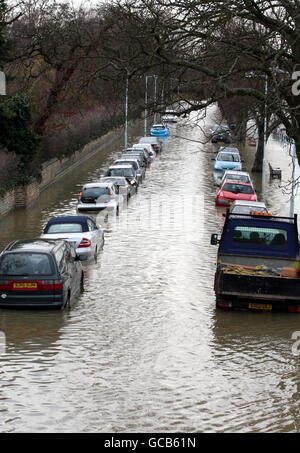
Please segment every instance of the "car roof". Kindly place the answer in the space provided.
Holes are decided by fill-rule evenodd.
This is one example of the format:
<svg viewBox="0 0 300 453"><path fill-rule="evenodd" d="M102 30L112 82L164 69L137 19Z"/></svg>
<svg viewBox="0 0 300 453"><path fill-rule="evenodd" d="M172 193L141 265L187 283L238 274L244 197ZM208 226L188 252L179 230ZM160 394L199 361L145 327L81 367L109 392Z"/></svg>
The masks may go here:
<svg viewBox="0 0 300 453"><path fill-rule="evenodd" d="M112 165L108 168L110 169L121 168L128 168L132 169L132 167L133 166L129 165L123 164L125 165Z"/></svg>
<svg viewBox="0 0 300 453"><path fill-rule="evenodd" d="M265 203L263 202L248 201L244 200L236 200L232 203L231 207L239 205L253 206L260 207L266 207Z"/></svg>
<svg viewBox="0 0 300 453"><path fill-rule="evenodd" d="M155 142L159 144L159 141L157 137L149 136L144 136L146 137L142 137L139 141L141 143L146 143ZM148 141L143 141L146 140Z"/></svg>
<svg viewBox="0 0 300 453"><path fill-rule="evenodd" d="M92 220L93 222L95 221L88 216L80 215L82 216L62 216L54 217L50 218L44 228L44 234L48 230L51 225L66 223L76 223L81 225L82 226L82 230L83 232L88 231L88 227L87 222L88 220Z"/></svg>
<svg viewBox="0 0 300 453"><path fill-rule="evenodd" d="M114 184L112 183L114 182L96 182L92 183L88 183L83 186L83 189L88 188L93 188L108 187Z"/></svg>
<svg viewBox="0 0 300 453"><path fill-rule="evenodd" d="M232 169L233 170L228 169L224 171L224 173L223 177L230 173L232 173L240 175L249 176L250 179L250 174L248 172L236 170Z"/></svg>
<svg viewBox="0 0 300 453"><path fill-rule="evenodd" d="M152 127L166 127L165 124L159 123L157 124L153 124Z"/></svg>
<svg viewBox="0 0 300 453"><path fill-rule="evenodd" d="M104 180L111 180L112 182L118 180L127 181L126 177L122 176L104 176L100 178L100 183L103 180L103 182L105 182Z"/></svg>
<svg viewBox="0 0 300 453"><path fill-rule="evenodd" d="M8 244L2 252L11 251L39 251L44 252L51 251L56 248L60 246L63 240L55 240L39 238L32 239L22 239L16 240Z"/></svg>

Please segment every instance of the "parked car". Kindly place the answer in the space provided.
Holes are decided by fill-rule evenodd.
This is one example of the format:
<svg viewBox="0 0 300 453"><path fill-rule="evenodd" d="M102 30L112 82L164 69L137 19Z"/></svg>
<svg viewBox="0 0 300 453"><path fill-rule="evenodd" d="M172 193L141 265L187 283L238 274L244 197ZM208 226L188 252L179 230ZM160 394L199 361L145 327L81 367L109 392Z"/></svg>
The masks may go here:
<svg viewBox="0 0 300 453"><path fill-rule="evenodd" d="M228 144L231 143L231 137L229 133L230 132L218 132L212 136L211 141L213 143L224 143Z"/></svg>
<svg viewBox="0 0 300 453"><path fill-rule="evenodd" d="M242 162L239 154L225 151L220 151L217 155L213 160L215 160L214 169L215 171L236 170L242 170Z"/></svg>
<svg viewBox="0 0 300 453"><path fill-rule="evenodd" d="M140 150L140 151L136 149L128 149L130 150L125 150L118 160L125 158L131 159L132 158L138 160L138 162L141 168L142 167L147 168L148 164L147 158L145 158L145 155L144 150Z"/></svg>
<svg viewBox="0 0 300 453"><path fill-rule="evenodd" d="M229 146L223 146L219 148L219 152L223 152L224 150L224 152L237 153L239 154L239 149L237 147Z"/></svg>
<svg viewBox="0 0 300 453"><path fill-rule="evenodd" d="M255 213L268 214L268 211L266 207L265 203L257 201L234 200L229 209L229 212L235 214L247 214L251 215L251 213Z"/></svg>
<svg viewBox="0 0 300 453"><path fill-rule="evenodd" d="M219 133L223 132L227 132L230 133L230 129L228 125L224 124L214 124L210 130L212 136Z"/></svg>
<svg viewBox="0 0 300 453"><path fill-rule="evenodd" d="M150 135L153 136L168 136L169 134L169 129L166 125L162 124L153 124L150 130Z"/></svg>
<svg viewBox="0 0 300 453"><path fill-rule="evenodd" d="M113 182L119 186L119 195L124 197L127 202L136 192L136 186L135 184L131 184L125 177L101 177L99 181L100 182Z"/></svg>
<svg viewBox="0 0 300 453"><path fill-rule="evenodd" d="M82 265L78 256L75 251L74 247L66 241L62 240L58 241L39 238L32 239L16 240L7 245L0 255L0 308L63 308L69 305L72 299L83 287L84 275Z"/></svg>
<svg viewBox="0 0 300 453"><path fill-rule="evenodd" d="M217 206L229 206L235 200L240 200L257 201L257 197L253 185L250 183L245 183L240 181L232 180L226 180L217 192L215 201Z"/></svg>
<svg viewBox="0 0 300 453"><path fill-rule="evenodd" d="M82 259L94 258L96 261L98 252L103 248L104 242L104 232L101 226L94 221L90 216L60 216L50 218L43 230L43 234L40 236L44 239L63 239L68 241L76 250L77 255Z"/></svg>
<svg viewBox="0 0 300 453"><path fill-rule="evenodd" d="M138 178L135 171L132 166L133 165L111 165L107 171L104 176L122 176L127 178L130 182L131 183L137 186L138 186Z"/></svg>
<svg viewBox="0 0 300 453"><path fill-rule="evenodd" d="M140 166L139 161L138 159L133 156L126 158L125 159L124 155L119 159L117 159L114 163L114 165L121 165L125 164L132 165L136 173L138 180L139 183L141 183L145 177L146 167L142 166Z"/></svg>
<svg viewBox="0 0 300 453"><path fill-rule="evenodd" d="M107 213L113 213L117 215L119 214L120 205L119 192L119 188L115 183L111 182L95 182L93 183L89 183L84 185L79 195L79 200L77 206L77 210L80 212L90 212L95 211L99 212L105 209Z"/></svg>
<svg viewBox="0 0 300 453"><path fill-rule="evenodd" d="M147 157L148 164L149 163L154 160L156 155L155 151L152 146L151 143L146 143L140 144L142 143L132 144L132 148L135 149L141 150L142 148L145 152Z"/></svg>
<svg viewBox="0 0 300 453"><path fill-rule="evenodd" d="M171 109L166 109L165 113L162 115L162 119L164 122L177 123L178 119L177 114L176 116L176 111Z"/></svg>
<svg viewBox="0 0 300 453"><path fill-rule="evenodd" d="M162 146L158 138L153 136L146 136L141 138L140 137L139 143L150 143L152 147L156 154L162 151Z"/></svg>
<svg viewBox="0 0 300 453"><path fill-rule="evenodd" d="M228 179L241 181L244 182L252 183L251 177L250 176L248 172L241 171L235 170L225 170L225 171L222 176L220 181L220 185L221 185L225 182L224 181Z"/></svg>

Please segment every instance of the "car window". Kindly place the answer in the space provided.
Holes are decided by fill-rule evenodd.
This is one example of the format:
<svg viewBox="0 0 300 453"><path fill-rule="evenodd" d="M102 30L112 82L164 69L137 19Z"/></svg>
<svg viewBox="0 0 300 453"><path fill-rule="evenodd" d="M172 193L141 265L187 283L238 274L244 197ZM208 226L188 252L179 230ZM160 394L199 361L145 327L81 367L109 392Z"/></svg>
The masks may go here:
<svg viewBox="0 0 300 453"><path fill-rule="evenodd" d="M54 272L54 267L50 255L44 253L40 253L18 252L4 255L0 262L0 275L20 276L21 275L52 275Z"/></svg>
<svg viewBox="0 0 300 453"><path fill-rule="evenodd" d="M94 222L92 220L88 219L87 222L89 230L90 231L94 231L96 229L95 226Z"/></svg>
<svg viewBox="0 0 300 453"><path fill-rule="evenodd" d="M79 223L67 223L63 224L54 224L50 225L48 229L46 227L46 232L51 234L60 233L75 233L82 232L82 225Z"/></svg>
<svg viewBox="0 0 300 453"><path fill-rule="evenodd" d="M105 195L109 194L109 188L107 187L96 187L94 188L85 188L82 193L83 198L84 197L88 197L97 198L101 196L101 195Z"/></svg>
<svg viewBox="0 0 300 453"><path fill-rule="evenodd" d="M233 229L232 238L233 242L238 242L254 244L258 244L282 247L287 245L288 241L288 231L281 229L270 228L243 226L237 226Z"/></svg>
<svg viewBox="0 0 300 453"><path fill-rule="evenodd" d="M133 177L134 174L132 169L128 168L124 168L122 169L109 169L108 171L108 175L111 176L120 176L129 177Z"/></svg>
<svg viewBox="0 0 300 453"><path fill-rule="evenodd" d="M65 245L65 244L59 248L55 253L55 258L58 266L59 272L63 273L64 272L66 271L67 263L67 249Z"/></svg>
<svg viewBox="0 0 300 453"><path fill-rule="evenodd" d="M223 190L229 192L236 193L249 194L253 194L254 192L253 188L250 186L245 185L241 184L229 183L225 183L222 189Z"/></svg>

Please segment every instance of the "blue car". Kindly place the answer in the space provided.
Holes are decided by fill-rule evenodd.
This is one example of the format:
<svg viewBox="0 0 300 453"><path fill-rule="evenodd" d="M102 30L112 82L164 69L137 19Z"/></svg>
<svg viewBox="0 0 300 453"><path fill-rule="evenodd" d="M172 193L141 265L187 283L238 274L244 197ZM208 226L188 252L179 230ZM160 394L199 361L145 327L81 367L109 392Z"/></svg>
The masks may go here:
<svg viewBox="0 0 300 453"><path fill-rule="evenodd" d="M168 136L169 134L169 128L163 124L155 124L151 127L150 132L150 136Z"/></svg>
<svg viewBox="0 0 300 453"><path fill-rule="evenodd" d="M238 171L242 170L242 162L239 154L235 152L221 151L217 154L217 155L215 159L214 170L217 171L234 170L238 170Z"/></svg>

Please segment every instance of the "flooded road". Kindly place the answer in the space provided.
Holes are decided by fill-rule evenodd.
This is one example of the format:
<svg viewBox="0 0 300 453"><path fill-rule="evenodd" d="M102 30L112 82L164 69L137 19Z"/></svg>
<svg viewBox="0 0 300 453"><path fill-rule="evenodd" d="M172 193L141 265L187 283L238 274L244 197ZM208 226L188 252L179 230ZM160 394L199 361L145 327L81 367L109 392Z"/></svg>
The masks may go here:
<svg viewBox="0 0 300 453"><path fill-rule="evenodd" d="M230 312L216 310L213 286L217 248L210 245L210 235L221 230L223 212L214 207L215 190L213 175L213 144L200 144L204 137L200 128L177 124L172 127L163 152L157 158L137 194L118 218L102 224L105 229L105 245L96 264L85 264L85 290L68 310L56 312L44 311L0 310L0 329L6 336L6 350L0 357L0 432L219 432L297 432L300 428L300 359L292 335L300 329L300 317L293 314ZM121 152L123 143L119 142L78 168L43 193L39 203L1 219L1 249L14 238L39 236L49 216L76 213L77 195L83 183L96 180ZM283 194L276 179L266 187L266 201L272 212L289 215L288 195ZM276 148L271 161L276 166L281 162L284 180L288 178L291 167L288 158L282 159L283 150L279 144L270 142L268 149ZM244 149L244 170L250 170L255 150L248 147L247 153ZM143 134L142 130L128 139L131 145Z"/></svg>

